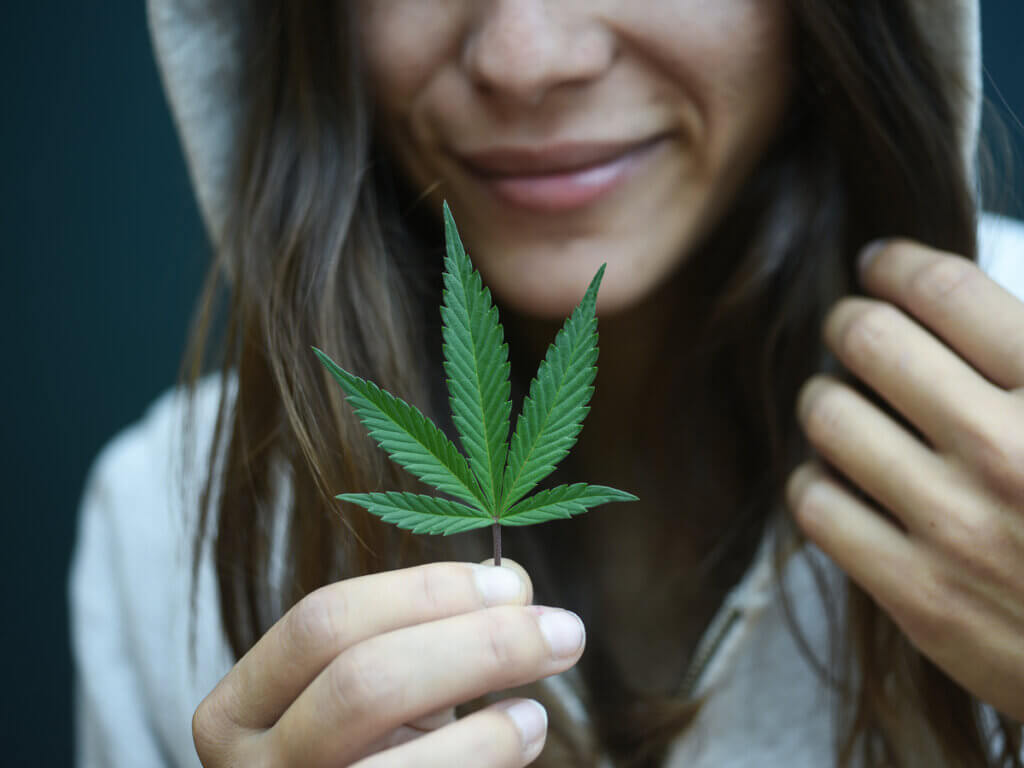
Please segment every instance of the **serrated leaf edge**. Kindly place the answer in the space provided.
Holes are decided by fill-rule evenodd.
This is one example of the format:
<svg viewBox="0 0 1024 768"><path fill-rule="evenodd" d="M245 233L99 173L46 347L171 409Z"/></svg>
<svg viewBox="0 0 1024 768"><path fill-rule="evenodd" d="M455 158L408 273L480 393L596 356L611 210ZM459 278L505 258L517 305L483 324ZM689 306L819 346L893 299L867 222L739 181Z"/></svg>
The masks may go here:
<svg viewBox="0 0 1024 768"><path fill-rule="evenodd" d="M524 499L507 511L498 521L502 525L514 526L538 523L554 519L563 519L585 512L591 508L607 503L635 501L639 498L630 493L606 486L574 483L543 490ZM559 498L559 494L564 494L568 492L575 492L580 495ZM524 518L530 522L521 522Z"/></svg>
<svg viewBox="0 0 1024 768"><path fill-rule="evenodd" d="M463 245L449 207L446 201L443 206L445 229L446 248L443 302L441 307L445 343L442 347L453 420L466 452L469 465L483 492L485 508L494 513L502 494L502 483L507 460L511 410L509 373L510 367L503 329L489 290L484 286ZM462 332L466 337L459 346L466 346L474 375L472 381L457 381L450 370L463 365L454 357L456 345L450 342L449 335ZM491 338L500 339L497 348L498 370L491 373L499 378L488 381L482 376L479 342ZM482 310L475 323L470 308L471 303ZM497 401L489 410L488 403L496 394ZM479 334L474 333L474 326L478 326Z"/></svg>
<svg viewBox="0 0 1024 768"><path fill-rule="evenodd" d="M568 337L570 328L578 321L581 325L576 347L565 352L570 359L587 359L589 350L595 350L597 345L596 316L596 297L606 266L602 265L592 280L580 303L566 320L547 352L530 384L528 397L516 421L515 429L512 435L503 480L503 497L498 505L499 515L521 499L545 477L570 450L589 410L587 405L593 393L592 381L596 373L596 366L592 363L576 369L568 365L554 388L556 392L551 405L539 425L532 426L534 437L530 445L522 449L524 455L516 471L512 462L517 454L517 447L523 442L526 429L531 427L528 414L535 386L539 392L545 376L553 366L554 357L559 351L558 342ZM531 466L531 459L542 442L545 427L555 412L559 399L559 394L567 381L576 378L588 368L590 368L590 382L583 389L588 390L581 404L581 413L571 426L571 431L575 432L560 458L544 474L518 488L520 478L533 474L538 468ZM579 320L584 312L590 313L586 318Z"/></svg>
<svg viewBox="0 0 1024 768"><path fill-rule="evenodd" d="M493 519L482 511L459 502L428 495L393 491L363 493L345 493L335 496L338 500L358 505L387 522L414 533L439 534L448 535L493 525ZM414 507L430 506L446 508L448 512L428 512Z"/></svg>
<svg viewBox="0 0 1024 768"><path fill-rule="evenodd" d="M415 476L431 485L435 484L424 479L421 474L410 469L407 461L397 458L398 452L393 453L383 446L374 429L367 425L360 411L363 407L356 404L348 390L355 382L358 396L370 403L373 408L422 449L420 460L428 456L451 475L451 484L446 488L437 488L443 492L447 491L459 497L466 504L480 505L480 511L489 515L483 495L471 473L465 458L447 436L415 406L379 387L373 382L362 378L342 368L321 350L314 346L313 351L342 388L360 421L378 445L390 458ZM358 385L375 394L379 394L408 409L412 417L442 446L448 449L458 464L453 467L449 462L449 457L434 452L404 426L392 417L363 392L358 392Z"/></svg>

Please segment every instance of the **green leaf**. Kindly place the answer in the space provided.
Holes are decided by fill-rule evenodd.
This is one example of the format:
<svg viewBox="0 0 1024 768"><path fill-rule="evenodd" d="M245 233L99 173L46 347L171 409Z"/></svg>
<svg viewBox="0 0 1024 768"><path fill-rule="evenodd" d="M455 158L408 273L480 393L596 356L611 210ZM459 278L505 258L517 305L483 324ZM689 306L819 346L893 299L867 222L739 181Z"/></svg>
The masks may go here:
<svg viewBox="0 0 1024 768"><path fill-rule="evenodd" d="M385 521L416 533L442 534L447 535L492 525L493 520L481 511L450 500L424 495L401 492L382 492L378 493L354 493L337 495L337 499L359 505Z"/></svg>
<svg viewBox="0 0 1024 768"><path fill-rule="evenodd" d="M508 354L497 310L465 251L449 207L444 205L446 244L443 303L441 308L444 362L453 420L467 455L463 456L449 439L416 408L343 369L314 346L315 352L343 389L359 418L379 445L401 466L456 500L394 491L340 494L337 499L362 506L381 519L417 533L450 534L496 524L519 526L574 516L602 503L637 500L634 495L612 488L582 483L561 486L524 498L562 460L575 443L593 393L597 356L596 297L605 267L597 272L582 300L557 335L539 368L509 443L511 405ZM496 559L500 552L500 536L495 537Z"/></svg>
<svg viewBox="0 0 1024 768"><path fill-rule="evenodd" d="M469 460L469 464L482 489L486 508L494 512L501 497L501 481L507 453L511 405L508 354L497 312L488 289L484 288L479 274L473 268L463 246L450 210L445 203L444 210L446 249L442 313L445 367L454 423Z"/></svg>
<svg viewBox="0 0 1024 768"><path fill-rule="evenodd" d="M581 302L566 321L540 365L516 423L503 482L505 493L501 508L507 508L518 501L554 469L575 443L588 409L587 404L592 396L598 355L597 340L596 296L605 268L603 264L589 286Z"/></svg>
<svg viewBox="0 0 1024 768"><path fill-rule="evenodd" d="M584 512L591 508L605 503L637 500L636 496L613 488L582 483L563 485L547 490L541 491L515 505L502 516L499 521L502 525L521 526L562 518L567 518Z"/></svg>
<svg viewBox="0 0 1024 768"><path fill-rule="evenodd" d="M473 479L465 458L459 453L455 445L426 417L416 408L367 381L344 370L322 351L314 347L314 351L341 386L359 418L378 445L388 453L391 459L425 482L472 505L480 506L482 514L487 507L477 484Z"/></svg>

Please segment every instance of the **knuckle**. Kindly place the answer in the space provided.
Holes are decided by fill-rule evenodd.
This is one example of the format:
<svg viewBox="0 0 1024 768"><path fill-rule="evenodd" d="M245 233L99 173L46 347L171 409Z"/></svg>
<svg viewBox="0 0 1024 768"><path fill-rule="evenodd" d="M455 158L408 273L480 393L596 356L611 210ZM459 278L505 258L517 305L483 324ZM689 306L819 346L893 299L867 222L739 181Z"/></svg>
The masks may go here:
<svg viewBox="0 0 1024 768"><path fill-rule="evenodd" d="M961 507L953 513L949 514L940 529L940 544L945 555L953 565L951 571L960 574L969 574L998 582L1005 578L1000 566L1003 561L1009 538L998 516L978 507ZM956 585L951 582L947 585L952 588Z"/></svg>
<svg viewBox="0 0 1024 768"><path fill-rule="evenodd" d="M963 258L952 256L942 256L923 265L912 273L906 285L910 300L922 300L930 302L948 300L953 294L970 288L981 273L973 263Z"/></svg>
<svg viewBox="0 0 1024 768"><path fill-rule="evenodd" d="M284 636L291 652L297 655L302 655L325 646L340 648L344 646L343 634L346 624L345 617L348 612L343 588L335 587L323 587L309 594L293 607L288 614L287 627Z"/></svg>
<svg viewBox="0 0 1024 768"><path fill-rule="evenodd" d="M480 716L493 714L485 711L473 716L473 727L464 731L463 742L458 749L461 754L474 756L474 765L495 766L508 766L521 764L521 755L520 738L515 726L509 717Z"/></svg>
<svg viewBox="0 0 1024 768"><path fill-rule="evenodd" d="M845 414L845 402L844 393L838 385L827 383L816 383L805 396L804 411L805 430L812 443L820 444L828 440L833 435L842 431Z"/></svg>
<svg viewBox="0 0 1024 768"><path fill-rule="evenodd" d="M193 713L192 722L192 730L193 742L198 756L204 765L222 765L228 760L229 742L229 720L223 715L221 704L215 693L210 693L199 705Z"/></svg>
<svg viewBox="0 0 1024 768"><path fill-rule="evenodd" d="M840 334L837 351L843 359L870 361L878 358L883 351L883 346L899 318L899 312L888 303L871 301L863 308L853 313L845 327Z"/></svg>
<svg viewBox="0 0 1024 768"><path fill-rule="evenodd" d="M516 660L515 646L509 642L509 620L502 612L489 611L485 613L483 630L486 642L485 646L489 663L498 671L507 670Z"/></svg>
<svg viewBox="0 0 1024 768"><path fill-rule="evenodd" d="M344 716L359 716L368 714L378 709L386 709L398 704L403 687L395 666L380 661L368 646L358 645L348 650L335 660L329 668L328 678L332 700Z"/></svg>
<svg viewBox="0 0 1024 768"><path fill-rule="evenodd" d="M519 733L512 721L491 711L471 713L457 722L458 738L447 743L443 753L431 751L429 765L515 766L524 764ZM425 761L426 753L422 748L418 751L408 752L385 750L367 756L352 764L349 768L399 768L399 766L418 765Z"/></svg>
<svg viewBox="0 0 1024 768"><path fill-rule="evenodd" d="M961 427L961 440L965 445L966 453L982 475L997 493L1017 503L1024 502L1024 440L1016 434L976 421L970 421Z"/></svg>
<svg viewBox="0 0 1024 768"><path fill-rule="evenodd" d="M952 624L951 596L944 579L930 572L924 578L920 579L907 598L901 612L903 630L912 641L924 649L935 650L949 637Z"/></svg>
<svg viewBox="0 0 1024 768"><path fill-rule="evenodd" d="M824 489L819 479L811 479L800 492L792 494L791 510L795 518L805 530L813 534L815 527L815 522L822 517L821 512L825 511L824 494Z"/></svg>
<svg viewBox="0 0 1024 768"><path fill-rule="evenodd" d="M419 600L430 615L449 615L454 612L454 601L465 578L458 568L449 564L432 564L418 569L418 577L415 589Z"/></svg>
<svg viewBox="0 0 1024 768"><path fill-rule="evenodd" d="M521 735L515 723L509 715L505 714L501 717L489 719L489 729L479 729L474 739L473 753L485 754L491 756L486 765L523 765L522 759L528 756L530 745L526 745L525 754ZM539 737L539 741L543 739L547 730L545 726L544 736Z"/></svg>
<svg viewBox="0 0 1024 768"><path fill-rule="evenodd" d="M212 715L210 710L209 697L206 697L199 705L194 712L191 723L193 740L198 755L205 764L209 758L216 730L212 719Z"/></svg>
<svg viewBox="0 0 1024 768"><path fill-rule="evenodd" d="M485 665L489 675L504 681L519 677L521 672L533 661L527 649L536 649L536 644L530 642L529 633L528 618L522 610L490 609L483 612L481 618L482 623L481 632Z"/></svg>

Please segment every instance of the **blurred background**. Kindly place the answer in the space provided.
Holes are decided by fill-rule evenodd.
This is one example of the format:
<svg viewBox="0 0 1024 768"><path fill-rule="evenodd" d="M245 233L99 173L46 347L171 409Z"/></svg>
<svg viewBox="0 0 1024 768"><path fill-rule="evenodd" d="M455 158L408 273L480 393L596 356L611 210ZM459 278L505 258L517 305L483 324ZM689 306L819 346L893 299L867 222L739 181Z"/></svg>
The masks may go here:
<svg viewBox="0 0 1024 768"><path fill-rule="evenodd" d="M0 124L0 214L7 237L0 262L3 319L0 345L6 364L0 382L3 433L0 592L3 597L0 648L8 689L2 698L3 766L58 766L71 764L71 670L66 621L66 578L82 484L91 461L107 438L140 416L148 403L175 381L192 303L206 265L208 251L150 49L142 2L111 1L102 3L10 3L0 35L0 75L5 106ZM1012 146L1015 185L1001 184L989 206L1024 219L1024 55L1021 48L1021 0L983 0L983 20L987 93L986 129L999 153ZM1005 180L1005 158L994 164ZM1004 129L993 133L995 115Z"/></svg>

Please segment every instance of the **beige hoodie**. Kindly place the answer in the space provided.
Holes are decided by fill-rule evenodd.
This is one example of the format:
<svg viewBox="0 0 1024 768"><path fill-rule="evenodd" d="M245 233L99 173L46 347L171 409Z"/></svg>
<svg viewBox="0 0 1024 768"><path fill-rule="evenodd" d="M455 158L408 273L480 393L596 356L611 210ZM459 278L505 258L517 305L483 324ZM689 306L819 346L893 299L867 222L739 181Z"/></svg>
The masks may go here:
<svg viewBox="0 0 1024 768"><path fill-rule="evenodd" d="M110 441L93 467L82 504L80 529L70 579L76 684L77 753L79 766L198 766L189 727L195 707L232 665L231 655L220 628L211 558L202 561L197 607L197 666L193 675L188 651L189 545L185 523L196 512L200 472L184 473L188 485L181 493L180 435L184 397L173 390L152 406L145 418ZM694 725L675 743L667 764L681 768L816 767L833 764L835 701L806 662L786 626L766 542L744 578L724 602L697 652L702 661L694 686L709 697ZM226 0L148 0L150 24L160 69L208 230L215 243L220 239L240 117L238 8ZM957 105L964 164L972 169L980 111L980 63L978 3L968 0L915 0L911 3ZM1015 224L986 218L981 231L982 262L996 278L1024 298L1024 270L1011 255L1024 252L1024 231ZM819 659L827 654L825 613L805 559L821 556L811 551L791 560L783 576L812 650ZM205 466L220 392L215 381L203 381L196 398L197 452L193 468ZM589 729L573 675L568 674L547 679L562 717L577 721L581 735Z"/></svg>

